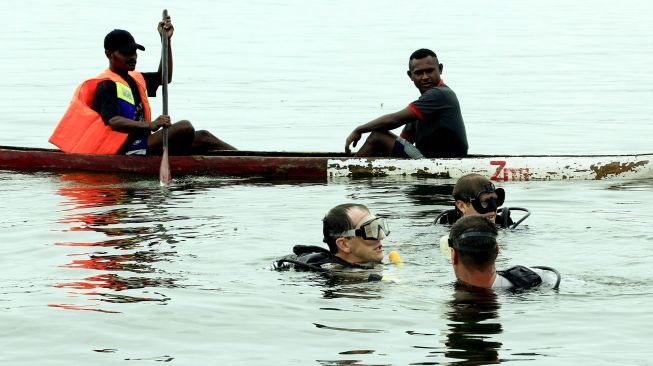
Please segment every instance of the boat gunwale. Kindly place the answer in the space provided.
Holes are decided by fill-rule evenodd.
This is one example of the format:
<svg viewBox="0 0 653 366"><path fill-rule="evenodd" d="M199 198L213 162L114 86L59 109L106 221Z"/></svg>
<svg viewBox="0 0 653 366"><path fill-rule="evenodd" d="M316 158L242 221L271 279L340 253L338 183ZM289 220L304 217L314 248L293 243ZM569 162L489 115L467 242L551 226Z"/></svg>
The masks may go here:
<svg viewBox="0 0 653 366"><path fill-rule="evenodd" d="M306 158L357 159L377 160L382 159L405 160L422 160L420 159L415 159L392 157L356 157L345 153L310 151L305 152L301 151L267 151L245 150L214 150L204 154L188 155L178 155L173 158L191 157L255 157ZM477 158L481 159L494 158L522 158L585 157L589 158L596 157L629 157L653 155L653 151L649 153L619 154L522 154L518 155L502 154L472 154L461 157L447 157L425 158L423 160L436 160L443 159L450 160L463 159L472 159ZM0 145L0 151L5 150L9 150L27 152L38 152L60 154L67 154L58 149L29 147L6 146ZM85 154L69 153L68 155L115 157L128 157L127 155L95 154ZM128 155L141 158L146 157L159 157L153 156Z"/></svg>

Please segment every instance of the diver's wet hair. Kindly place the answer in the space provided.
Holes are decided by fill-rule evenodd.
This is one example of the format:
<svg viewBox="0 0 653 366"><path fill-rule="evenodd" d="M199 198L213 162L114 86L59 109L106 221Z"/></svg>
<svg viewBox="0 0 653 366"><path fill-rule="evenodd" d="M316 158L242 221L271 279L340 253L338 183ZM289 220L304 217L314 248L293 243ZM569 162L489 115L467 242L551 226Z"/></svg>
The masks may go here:
<svg viewBox="0 0 653 366"><path fill-rule="evenodd" d="M496 237L498 232L495 224L484 216L476 215L461 217L452 227L449 234L450 244L457 252L460 260L465 266L482 270L493 264L497 256L497 244Z"/></svg>
<svg viewBox="0 0 653 366"><path fill-rule="evenodd" d="M343 204L333 207L326 215L323 219L323 234L324 238L323 241L329 246L330 252L334 254L337 253L337 246L335 242L341 232L342 233L355 228L348 215L348 211L353 208L358 208L369 213L369 209L365 205L350 203L348 204Z"/></svg>
<svg viewBox="0 0 653 366"><path fill-rule="evenodd" d="M474 198L479 192L490 192L495 191L494 184L486 177L482 175L474 173L470 173L459 178L454 187L452 194L456 200L460 200L468 202L470 198Z"/></svg>

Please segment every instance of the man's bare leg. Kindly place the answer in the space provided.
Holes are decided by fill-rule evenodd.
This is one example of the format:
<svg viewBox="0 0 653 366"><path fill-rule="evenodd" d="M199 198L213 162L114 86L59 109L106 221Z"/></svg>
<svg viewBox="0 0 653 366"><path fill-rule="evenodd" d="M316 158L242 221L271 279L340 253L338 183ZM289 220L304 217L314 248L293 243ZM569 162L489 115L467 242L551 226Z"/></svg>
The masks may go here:
<svg viewBox="0 0 653 366"><path fill-rule="evenodd" d="M200 153L205 152L211 150L237 150L236 148L229 144L221 140L208 131L205 130L195 131L195 136L193 142L191 146L191 150L195 153Z"/></svg>
<svg viewBox="0 0 653 366"><path fill-rule="evenodd" d="M357 157L390 157L392 153L397 136L390 132L372 132L355 155Z"/></svg>
<svg viewBox="0 0 653 366"><path fill-rule="evenodd" d="M182 120L171 125L168 129L169 153L173 155L180 155L189 154L195 133L194 128L190 122L185 120ZM162 155L163 141L162 129L148 136L148 155Z"/></svg>

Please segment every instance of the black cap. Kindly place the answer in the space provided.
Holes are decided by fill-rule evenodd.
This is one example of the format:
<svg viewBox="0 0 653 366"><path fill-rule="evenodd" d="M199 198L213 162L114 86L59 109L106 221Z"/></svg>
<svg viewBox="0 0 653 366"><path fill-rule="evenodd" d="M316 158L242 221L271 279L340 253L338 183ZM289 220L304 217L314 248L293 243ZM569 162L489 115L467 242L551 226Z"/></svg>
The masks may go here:
<svg viewBox="0 0 653 366"><path fill-rule="evenodd" d="M127 30L114 29L113 31L109 32L106 36L104 40L104 48L109 51L113 51L117 50L123 53L127 54L139 49L143 51L145 50L144 46L136 43L134 38Z"/></svg>

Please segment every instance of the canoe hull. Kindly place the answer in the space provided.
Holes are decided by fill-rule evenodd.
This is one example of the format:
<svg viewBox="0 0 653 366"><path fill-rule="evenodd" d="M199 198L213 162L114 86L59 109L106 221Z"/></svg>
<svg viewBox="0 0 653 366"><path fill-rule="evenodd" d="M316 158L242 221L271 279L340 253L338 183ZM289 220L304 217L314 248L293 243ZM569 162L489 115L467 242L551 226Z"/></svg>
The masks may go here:
<svg viewBox="0 0 653 366"><path fill-rule="evenodd" d="M169 160L172 177L187 176L218 175L233 176L258 176L293 179L298 178L306 179L321 178L326 178L326 157L253 156L211 155L196 155L192 156L170 156ZM158 175L161 161L161 156L140 156L73 154L67 154L56 150L40 149L6 148L0 148L0 169L31 171L77 170L110 173L125 173Z"/></svg>
<svg viewBox="0 0 653 366"><path fill-rule="evenodd" d="M210 155L182 156L170 156L170 164L173 177L211 175L278 178L283 179L321 179L343 177L407 176L455 179L469 173L478 173L496 181L635 179L653 178L653 154L627 155L589 155L473 156L462 158L418 159L360 158L345 157L341 154L318 153L254 152L239 151L235 152L216 152ZM144 156L68 154L55 150L0 146L0 169L27 171L53 171L60 170L92 171L108 173L131 173L157 175L159 171L161 156Z"/></svg>

